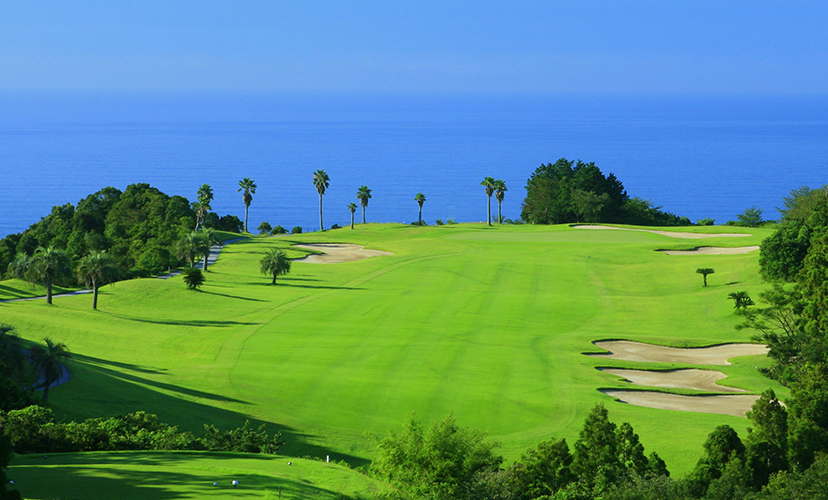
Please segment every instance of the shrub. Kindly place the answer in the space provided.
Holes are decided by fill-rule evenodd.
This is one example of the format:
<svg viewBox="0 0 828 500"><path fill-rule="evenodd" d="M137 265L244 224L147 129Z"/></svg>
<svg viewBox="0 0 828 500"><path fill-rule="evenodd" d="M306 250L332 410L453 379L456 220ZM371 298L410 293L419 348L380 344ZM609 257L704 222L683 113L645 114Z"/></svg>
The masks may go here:
<svg viewBox="0 0 828 500"><path fill-rule="evenodd" d="M183 279L188 288L194 290L198 288L204 284L205 280L204 276L201 270L196 268L188 267L183 270Z"/></svg>
<svg viewBox="0 0 828 500"><path fill-rule="evenodd" d="M292 229L291 233L294 234L301 234L302 232L302 227L300 226L296 226Z"/></svg>
<svg viewBox="0 0 828 500"><path fill-rule="evenodd" d="M444 223L442 219L436 219L435 221L436 225L441 226L439 225L444 225Z"/></svg>
<svg viewBox="0 0 828 500"><path fill-rule="evenodd" d="M259 234L268 234L272 231L272 227L269 222L265 221L263 221L258 227Z"/></svg>
<svg viewBox="0 0 828 500"><path fill-rule="evenodd" d="M287 230L282 226L281 225L277 225L271 230L271 234L275 235L286 234Z"/></svg>
<svg viewBox="0 0 828 500"><path fill-rule="evenodd" d="M342 227L337 224L333 224L331 227L332 230L338 229Z"/></svg>
<svg viewBox="0 0 828 500"><path fill-rule="evenodd" d="M702 226L711 226L715 223L714 219L709 218L705 218L697 221L697 225Z"/></svg>

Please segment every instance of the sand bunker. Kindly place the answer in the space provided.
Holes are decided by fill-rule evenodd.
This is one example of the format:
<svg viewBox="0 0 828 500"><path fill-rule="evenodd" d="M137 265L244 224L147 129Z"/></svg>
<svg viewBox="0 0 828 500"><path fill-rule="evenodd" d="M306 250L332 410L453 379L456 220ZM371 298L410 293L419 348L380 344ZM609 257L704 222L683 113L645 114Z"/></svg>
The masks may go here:
<svg viewBox="0 0 828 500"><path fill-rule="evenodd" d="M768 349L765 345L742 343L728 344L698 348L674 348L628 341L595 341L595 345L609 351L608 353L587 353L591 356L622 360L642 362L660 362L694 364L715 365L729 365L728 359L740 356L767 354Z"/></svg>
<svg viewBox="0 0 828 500"><path fill-rule="evenodd" d="M636 391L603 389L602 392L623 402L634 405L652 408L673 410L722 414L743 417L759 397L758 395L711 395L689 396L647 391Z"/></svg>
<svg viewBox="0 0 828 500"><path fill-rule="evenodd" d="M723 247L700 247L690 250L656 250L669 255L727 255L744 254L761 249L759 246L746 246L744 247L725 248Z"/></svg>
<svg viewBox="0 0 828 500"><path fill-rule="evenodd" d="M720 371L693 369L684 369L664 371L624 369L612 368L597 368L601 371L621 377L635 385L655 387L678 388L712 392L746 392L740 389L719 385L715 382L728 376Z"/></svg>
<svg viewBox="0 0 828 500"><path fill-rule="evenodd" d="M751 236L750 234L730 233L700 233L680 232L642 229L628 228L622 228L609 226L595 225L572 225L571 227L579 229L617 230L635 231L652 233L675 238L692 239L698 239L716 237L740 237Z"/></svg>
<svg viewBox="0 0 828 500"><path fill-rule="evenodd" d="M308 244L294 245L295 247L314 251L322 251L322 254L312 254L305 257L294 259L292 260L300 262L325 264L357 261L376 256L393 255L392 253L378 250L369 250L360 245L352 244Z"/></svg>

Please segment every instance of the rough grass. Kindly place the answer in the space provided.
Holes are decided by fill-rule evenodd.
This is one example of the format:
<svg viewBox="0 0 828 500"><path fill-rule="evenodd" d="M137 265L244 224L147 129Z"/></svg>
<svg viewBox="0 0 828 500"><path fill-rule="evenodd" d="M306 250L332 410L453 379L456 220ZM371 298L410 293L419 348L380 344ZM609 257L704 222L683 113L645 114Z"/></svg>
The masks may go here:
<svg viewBox="0 0 828 500"><path fill-rule="evenodd" d="M398 429L413 411L424 422L454 414L460 424L487 430L509 462L540 441L558 436L574 441L586 414L597 402L606 404L613 422L631 421L649 452L657 450L674 473L685 473L700 456L702 441L718 424L729 424L745 435L747 419L717 415L648 409L617 403L596 389L629 386L594 367L630 365L581 355L598 350L591 342L600 339L624 339L678 346L696 346L751 339L748 331L737 332L730 291L747 290L754 298L763 287L758 274L758 252L744 255L668 256L654 249L680 248L688 242L644 232L572 229L566 226L492 226L463 224L431 227L368 224L339 230L277 238L255 237L226 246L201 291L187 290L180 278L133 280L102 289L98 311L91 310L91 297L59 298L51 308L41 301L0 304L0 314L27 339L38 340L46 336L65 342L75 354L72 380L49 394L58 414L71 419L119 414L140 409L159 414L161 418L196 432L207 422L226 428L241 425L246 419L284 430L288 443L282 450L289 455L331 456L360 466L372 458L376 444L363 433ZM294 258L305 253L289 246L296 242L356 243L395 254L342 264L293 263L292 273L269 286L269 278L259 274L259 259L267 248L282 247ZM754 369L761 361L746 358L720 369L731 377L720 382L756 392L776 386ZM695 245L757 245L771 231L751 228L749 237L694 240ZM715 268L704 289L697 267ZM660 364L651 368L678 368L682 365Z"/></svg>

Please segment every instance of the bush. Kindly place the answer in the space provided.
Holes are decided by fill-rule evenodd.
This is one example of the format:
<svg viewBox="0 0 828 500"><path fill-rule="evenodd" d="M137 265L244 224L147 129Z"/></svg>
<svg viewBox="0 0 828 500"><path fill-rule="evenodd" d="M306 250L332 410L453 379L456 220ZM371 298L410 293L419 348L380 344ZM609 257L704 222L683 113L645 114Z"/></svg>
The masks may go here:
<svg viewBox="0 0 828 500"><path fill-rule="evenodd" d="M271 233L272 229L272 227L269 222L265 221L263 221L258 227L259 234L267 234Z"/></svg>
<svg viewBox="0 0 828 500"><path fill-rule="evenodd" d="M697 225L702 226L711 226L715 223L714 219L709 218L705 218L697 221Z"/></svg>
<svg viewBox="0 0 828 500"><path fill-rule="evenodd" d="M442 219L436 219L435 222L436 225L441 226L439 225L444 225L444 223Z"/></svg>
<svg viewBox="0 0 828 500"><path fill-rule="evenodd" d="M331 227L332 230L338 229L342 227L337 224L333 224Z"/></svg>
<svg viewBox="0 0 828 500"><path fill-rule="evenodd" d="M277 225L271 230L271 234L274 235L286 234L287 230L282 226L281 225Z"/></svg>
<svg viewBox="0 0 828 500"><path fill-rule="evenodd" d="M302 227L300 226L296 226L292 229L291 233L294 234L301 234L302 232Z"/></svg>
<svg viewBox="0 0 828 500"><path fill-rule="evenodd" d="M265 430L264 423L256 430L251 428L247 420L243 426L229 431L222 432L212 425L205 425L205 431L206 435L202 442L204 449L211 451L227 451L251 453L276 454L280 446L285 443L281 440L281 433L277 432L271 437Z"/></svg>
<svg viewBox="0 0 828 500"><path fill-rule="evenodd" d="M200 269L188 267L183 270L183 279L188 288L194 290L198 288L204 284L205 280L203 273Z"/></svg>

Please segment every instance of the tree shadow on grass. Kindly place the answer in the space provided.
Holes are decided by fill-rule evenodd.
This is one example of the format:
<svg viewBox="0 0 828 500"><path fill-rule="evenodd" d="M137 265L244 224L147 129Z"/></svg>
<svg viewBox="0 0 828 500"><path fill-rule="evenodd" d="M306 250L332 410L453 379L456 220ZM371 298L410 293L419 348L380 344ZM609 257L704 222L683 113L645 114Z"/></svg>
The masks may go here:
<svg viewBox="0 0 828 500"><path fill-rule="evenodd" d="M199 290L199 292L207 294L230 298L235 299L248 301L263 302L267 302L266 300L246 297L237 296L204 290Z"/></svg>
<svg viewBox="0 0 828 500"><path fill-rule="evenodd" d="M303 288L309 289L330 290L361 290L363 288L330 286L308 285L297 284L291 283L292 279L285 280L277 280L275 286L280 287ZM245 283L245 285L254 286L273 286L275 285L270 281L262 282L251 282Z"/></svg>
<svg viewBox="0 0 828 500"><path fill-rule="evenodd" d="M177 385L159 382L106 367L121 367L119 363L74 353L73 376L69 383L54 389L49 400L58 419L80 421L88 418L111 417L141 410L158 415L161 421L202 436L205 424L213 424L222 431L240 427L248 420L254 429L264 424L268 433L281 432L284 444L279 450L281 454L299 457L303 456L322 458L329 455L357 467L368 465L370 461L364 457L356 456L325 445L311 442L317 440L316 436L276 422L252 417L245 408L250 407L252 403L220 395L181 387ZM191 399L198 398L216 403L220 406ZM71 397L65 391L72 388Z"/></svg>
<svg viewBox="0 0 828 500"><path fill-rule="evenodd" d="M252 473L236 474L231 471L203 469L203 463L190 466L186 456L172 452L166 460L158 458L157 463L149 463L138 460L136 467L124 466L112 467L94 462L94 454L83 464L56 467L16 466L9 470L9 478L15 481L15 487L27 498L68 498L81 499L118 498L123 500L142 499L152 499L169 500L186 498L262 498L270 492L269 498L277 496L281 486L282 498L333 499L347 498L340 493L322 488L301 480ZM234 479L240 482L236 489L230 484ZM134 459L139 454L127 454Z"/></svg>
<svg viewBox="0 0 828 500"><path fill-rule="evenodd" d="M247 326L257 325L261 323L242 322L225 320L200 320L196 319L182 320L173 320L169 319L163 320L158 320L110 313L106 313L112 316L126 320L154 324L178 326L211 327Z"/></svg>

